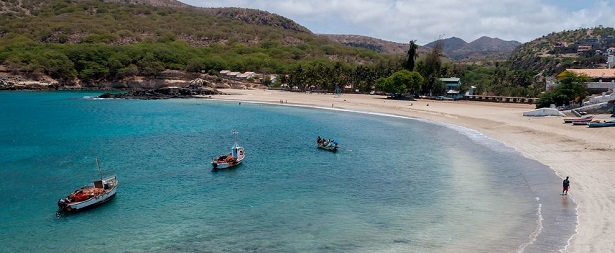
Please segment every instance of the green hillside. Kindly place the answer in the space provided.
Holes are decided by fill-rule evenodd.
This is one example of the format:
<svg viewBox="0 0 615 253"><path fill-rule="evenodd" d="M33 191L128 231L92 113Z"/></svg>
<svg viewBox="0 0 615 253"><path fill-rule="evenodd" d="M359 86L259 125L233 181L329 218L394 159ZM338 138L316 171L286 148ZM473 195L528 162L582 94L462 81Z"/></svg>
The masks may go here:
<svg viewBox="0 0 615 253"><path fill-rule="evenodd" d="M235 8L199 8L188 6L172 0L126 0L122 1L78 0L52 0L44 1L22 0L0 1L0 64L10 71L29 76L48 75L64 84L82 83L93 84L103 81L115 81L134 76L154 77L166 69L196 72L216 72L223 69L238 71L254 71L264 73L288 73L303 65L322 65L332 70L336 64L350 74L359 64L363 67L397 64L399 56L382 55L370 50L349 47L315 35L305 28L289 19L263 11Z"/></svg>

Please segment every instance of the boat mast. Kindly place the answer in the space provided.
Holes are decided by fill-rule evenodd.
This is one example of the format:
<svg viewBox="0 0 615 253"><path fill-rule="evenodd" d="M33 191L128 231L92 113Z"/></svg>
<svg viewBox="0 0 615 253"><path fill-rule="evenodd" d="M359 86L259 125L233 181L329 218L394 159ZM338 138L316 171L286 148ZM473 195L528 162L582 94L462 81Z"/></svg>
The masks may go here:
<svg viewBox="0 0 615 253"><path fill-rule="evenodd" d="M238 132L237 131L233 129L232 132L234 136L234 147L238 146L237 145L237 139L236 137Z"/></svg>
<svg viewBox="0 0 615 253"><path fill-rule="evenodd" d="M96 161L99 173L101 180L101 181L103 180L102 173L100 168L98 156L96 156Z"/></svg>

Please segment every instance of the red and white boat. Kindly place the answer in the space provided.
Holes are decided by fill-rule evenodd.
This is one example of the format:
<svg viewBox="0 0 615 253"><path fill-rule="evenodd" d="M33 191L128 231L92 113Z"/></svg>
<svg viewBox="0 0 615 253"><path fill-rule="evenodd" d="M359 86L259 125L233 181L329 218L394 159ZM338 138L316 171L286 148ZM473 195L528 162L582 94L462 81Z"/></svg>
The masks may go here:
<svg viewBox="0 0 615 253"><path fill-rule="evenodd" d="M588 116L580 117L564 118L564 123L584 122L589 122L593 120L594 118L594 116L590 115L586 115Z"/></svg>
<svg viewBox="0 0 615 253"><path fill-rule="evenodd" d="M237 131L232 132L235 137L234 144L231 149L230 153L224 155L220 155L214 158L211 163L213 167L213 170L224 169L234 167L242 163L245 157L244 148L238 145L236 138Z"/></svg>
<svg viewBox="0 0 615 253"><path fill-rule="evenodd" d="M96 180L91 183L80 188L74 191L66 197L59 200L57 204L59 209L56 213L58 217L65 212L75 212L91 208L105 203L114 197L115 197L118 183L117 177L114 175L106 178L102 178L102 173L100 180ZM100 166L98 166L99 172L100 174ZM98 165L98 157L96 160Z"/></svg>

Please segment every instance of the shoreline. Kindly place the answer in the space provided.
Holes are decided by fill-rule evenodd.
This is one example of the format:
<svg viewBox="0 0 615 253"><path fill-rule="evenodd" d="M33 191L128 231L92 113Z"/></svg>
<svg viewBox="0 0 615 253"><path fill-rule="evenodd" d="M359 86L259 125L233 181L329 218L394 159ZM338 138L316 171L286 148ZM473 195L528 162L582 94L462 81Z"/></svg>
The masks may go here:
<svg viewBox="0 0 615 253"><path fill-rule="evenodd" d="M615 149L615 131L611 128L601 128L589 129L585 126L575 126L564 124L561 117L523 117L522 113L534 109L535 105L463 101L405 100L388 100L384 96L357 94L343 94L339 98L329 94L313 94L266 90L245 90L223 89L224 95L214 95L210 98L232 101L244 101L291 105L303 105L327 108L396 115L456 125L475 130L512 148L528 158L539 162L552 169L559 178L570 176L571 181L570 196L577 204L578 223L574 234L567 245L563 245L565 252L615 252L615 244L609 236L615 233L615 228L609 225L615 222L615 198L611 198L615 190L615 171L611 169L615 158L612 154ZM553 193L561 192L561 182L553 182ZM601 119L613 119L608 115L597 115Z"/></svg>

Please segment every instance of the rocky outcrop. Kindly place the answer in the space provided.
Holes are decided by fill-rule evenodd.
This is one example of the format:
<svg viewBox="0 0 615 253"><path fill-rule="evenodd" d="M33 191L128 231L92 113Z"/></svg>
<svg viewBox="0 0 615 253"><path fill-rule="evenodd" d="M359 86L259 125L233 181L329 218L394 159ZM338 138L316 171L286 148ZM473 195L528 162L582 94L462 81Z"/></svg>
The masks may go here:
<svg viewBox="0 0 615 253"><path fill-rule="evenodd" d="M214 95L222 93L214 89L201 87L197 88L193 87L186 88L178 87L162 87L164 88L129 91L125 93L105 93L99 96L99 98L111 98L134 99L142 99L149 100L160 99L183 98L193 98L206 95Z"/></svg>
<svg viewBox="0 0 615 253"><path fill-rule="evenodd" d="M59 85L55 82L44 81L38 80L27 80L20 78L11 78L0 76L0 90L59 90Z"/></svg>

